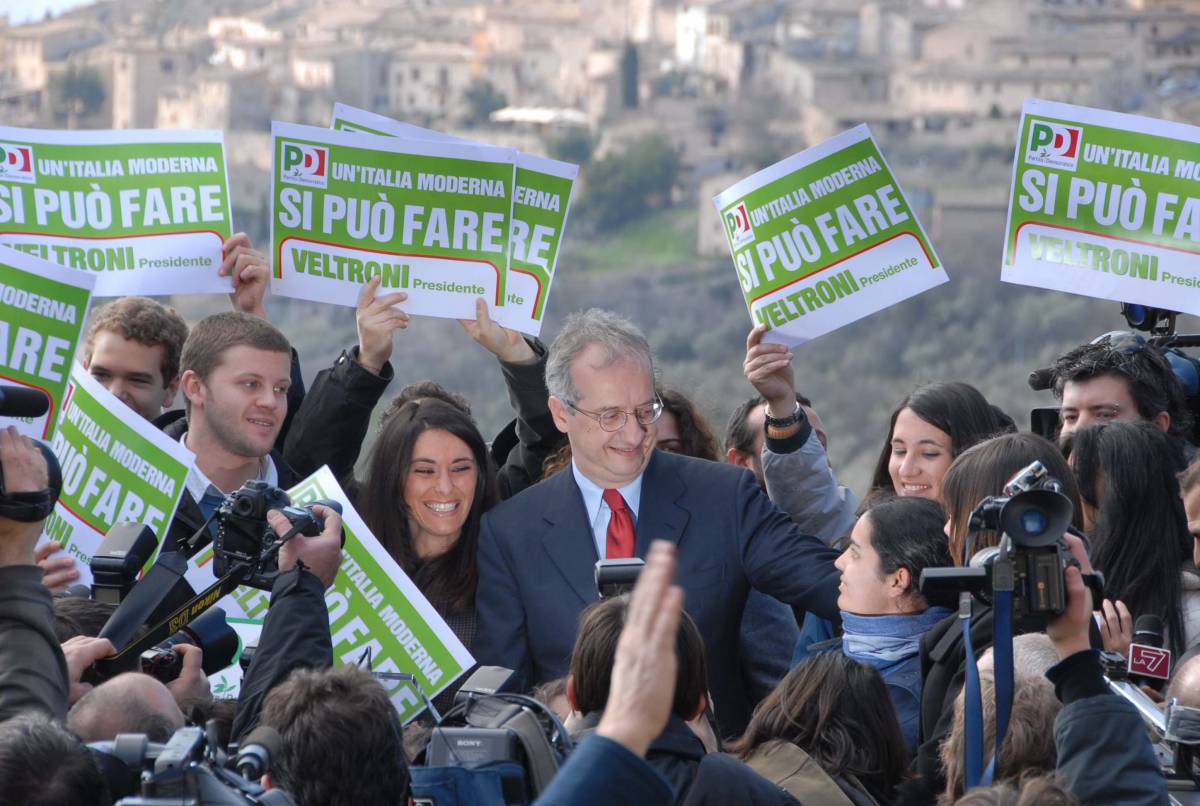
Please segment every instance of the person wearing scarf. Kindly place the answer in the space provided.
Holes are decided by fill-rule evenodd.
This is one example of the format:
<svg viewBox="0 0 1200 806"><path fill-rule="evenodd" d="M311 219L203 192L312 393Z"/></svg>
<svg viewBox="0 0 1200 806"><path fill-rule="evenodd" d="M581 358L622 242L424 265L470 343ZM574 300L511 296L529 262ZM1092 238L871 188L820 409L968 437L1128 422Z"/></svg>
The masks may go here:
<svg viewBox="0 0 1200 806"><path fill-rule="evenodd" d="M916 497L897 497L877 503L859 519L850 535L847 547L835 564L841 574L838 604L841 611L843 631L841 646L844 656L873 665L884 679L910 752L915 751L918 738L921 685L919 646L922 634L953 613L947 608L930 606L917 587L923 569L952 565L943 525L946 519L939 503Z"/></svg>

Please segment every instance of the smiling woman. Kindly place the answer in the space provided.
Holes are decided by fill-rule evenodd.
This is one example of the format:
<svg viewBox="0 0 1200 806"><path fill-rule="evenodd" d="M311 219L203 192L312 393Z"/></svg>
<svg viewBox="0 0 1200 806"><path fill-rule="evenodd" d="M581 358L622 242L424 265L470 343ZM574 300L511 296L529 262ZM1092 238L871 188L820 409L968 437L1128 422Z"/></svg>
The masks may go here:
<svg viewBox="0 0 1200 806"><path fill-rule="evenodd" d="M989 403L977 389L963 382L940 382L920 387L901 402L892 415L889 431L876 465L870 492L883 491L902 496L916 496L940 502L942 498L941 480L954 458L972 445L998 434L1016 430L1013 421Z"/></svg>

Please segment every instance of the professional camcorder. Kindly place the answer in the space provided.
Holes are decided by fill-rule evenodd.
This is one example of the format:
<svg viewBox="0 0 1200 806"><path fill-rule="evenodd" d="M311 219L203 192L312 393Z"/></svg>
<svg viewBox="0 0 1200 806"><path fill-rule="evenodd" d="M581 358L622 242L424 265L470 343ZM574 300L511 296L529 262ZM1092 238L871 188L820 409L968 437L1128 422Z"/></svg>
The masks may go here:
<svg viewBox="0 0 1200 806"><path fill-rule="evenodd" d="M89 743L88 747L104 777L117 806L243 806L247 804L272 804L276 806L291 806L296 802L280 789L265 790L257 781L269 770L271 755L279 753L280 737L274 729L260 726L249 733L240 748L230 747L228 754L216 740L216 722L210 722L206 729L187 727L179 729L166 744L150 743L143 734L120 734L115 740Z"/></svg>
<svg viewBox="0 0 1200 806"><path fill-rule="evenodd" d="M1025 631L1037 631L1066 609L1067 599L1064 572L1068 566L1080 567L1069 550L1064 537L1073 517L1073 504L1063 493L1060 482L1050 476L1041 462L1036 461L1021 470L1006 483L1003 496L990 496L982 500L971 513L962 567L924 569L919 580L920 590L930 601L955 602L962 591L988 603L994 602L993 592L1000 590L1011 590L1014 625ZM1000 534L998 545L970 554L979 531L994 531ZM1097 574L1085 574L1084 579L1092 588L1095 602L1102 599L1102 578Z"/></svg>
<svg viewBox="0 0 1200 806"><path fill-rule="evenodd" d="M0 517L24 523L35 523L45 519L52 512L62 488L61 470L57 459L49 447L42 442L34 441L47 462L48 486L42 490L27 492L12 492L5 488L2 465L0 467ZM41 390L0 384L0 417L40 417L48 411L49 399Z"/></svg>

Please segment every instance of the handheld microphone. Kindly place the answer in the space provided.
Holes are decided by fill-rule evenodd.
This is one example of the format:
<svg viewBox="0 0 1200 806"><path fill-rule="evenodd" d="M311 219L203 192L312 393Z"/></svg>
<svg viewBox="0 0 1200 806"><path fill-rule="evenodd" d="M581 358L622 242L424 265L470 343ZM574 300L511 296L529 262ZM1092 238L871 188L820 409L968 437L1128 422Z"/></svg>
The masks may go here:
<svg viewBox="0 0 1200 806"><path fill-rule="evenodd" d="M1158 689L1170 677L1171 663L1171 651L1163 648L1164 638L1164 626L1162 618L1154 614L1145 614L1136 619L1134 625L1133 641L1130 646L1127 673Z"/></svg>
<svg viewBox="0 0 1200 806"><path fill-rule="evenodd" d="M258 780L269 771L271 757L280 753L282 738L274 728L267 726L259 726L250 732L240 746L235 764L238 773L248 780Z"/></svg>
<svg viewBox="0 0 1200 806"><path fill-rule="evenodd" d="M50 401L47 395L38 389L9 385L0 385L0 417L40 417L48 412Z"/></svg>

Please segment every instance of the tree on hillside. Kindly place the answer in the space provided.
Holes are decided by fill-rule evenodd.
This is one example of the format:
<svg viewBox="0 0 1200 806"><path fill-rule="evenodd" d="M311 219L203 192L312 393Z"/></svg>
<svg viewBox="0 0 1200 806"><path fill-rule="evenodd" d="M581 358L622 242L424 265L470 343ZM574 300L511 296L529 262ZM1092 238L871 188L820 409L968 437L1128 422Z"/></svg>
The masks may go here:
<svg viewBox="0 0 1200 806"><path fill-rule="evenodd" d="M632 109L638 107L639 97L638 87L639 83L639 61L636 46L631 42L625 42L620 64L622 103L624 107Z"/></svg>
<svg viewBox="0 0 1200 806"><path fill-rule="evenodd" d="M62 72L52 76L50 80L50 93L54 101L54 110L56 114L65 117L68 123L68 128L73 128L78 119L88 117L99 111L105 101L105 90L103 81L98 71L90 67L72 65Z"/></svg>
<svg viewBox="0 0 1200 806"><path fill-rule="evenodd" d="M547 136L544 142L547 155L552 158L580 165L584 165L590 160L593 147L592 138L588 131L578 128L571 128L558 135Z"/></svg>
<svg viewBox="0 0 1200 806"><path fill-rule="evenodd" d="M482 79L473 82L464 92L464 98L468 107L467 122L472 125L479 125L487 123L492 113L507 106L507 99L505 95L497 90L489 81Z"/></svg>
<svg viewBox="0 0 1200 806"><path fill-rule="evenodd" d="M582 214L600 231L610 230L636 219L653 206L660 206L668 200L679 169L679 159L674 149L666 139L656 135L633 143L621 153L610 155L591 164L586 174L585 191L581 200Z"/></svg>

